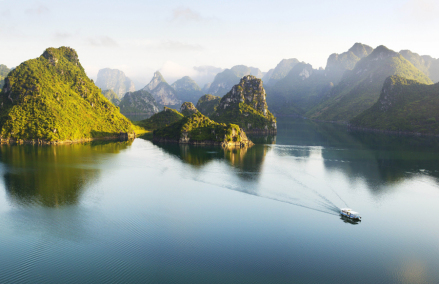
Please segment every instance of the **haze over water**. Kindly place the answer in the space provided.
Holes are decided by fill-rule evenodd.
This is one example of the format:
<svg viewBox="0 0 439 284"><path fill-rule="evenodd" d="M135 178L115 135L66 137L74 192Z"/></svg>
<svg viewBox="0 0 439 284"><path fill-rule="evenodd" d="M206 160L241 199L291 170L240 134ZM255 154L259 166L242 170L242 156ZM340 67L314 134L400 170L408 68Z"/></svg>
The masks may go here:
<svg viewBox="0 0 439 284"><path fill-rule="evenodd" d="M434 220L439 214L437 203L439 199L439 148L436 137L405 137L363 132L349 132L343 127L298 119L280 118L278 122L279 129L277 137L251 137L258 145L246 150L226 151L218 147L202 147L156 144L146 139L137 139L133 142L104 142L64 146L1 146L0 167L0 283L15 282L117 282L238 283L337 282L374 283L379 282L430 283L439 282L439 223ZM364 220L356 225L341 219L337 212L338 208L347 206L361 213Z"/></svg>

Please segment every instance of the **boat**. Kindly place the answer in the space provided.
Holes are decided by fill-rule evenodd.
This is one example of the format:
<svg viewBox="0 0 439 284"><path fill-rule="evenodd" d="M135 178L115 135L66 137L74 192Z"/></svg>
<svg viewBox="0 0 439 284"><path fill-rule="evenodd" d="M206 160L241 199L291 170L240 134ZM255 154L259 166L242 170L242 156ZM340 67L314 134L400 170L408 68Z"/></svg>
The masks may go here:
<svg viewBox="0 0 439 284"><path fill-rule="evenodd" d="M358 212L353 211L349 208L341 208L340 210L340 214L343 216L354 220L361 221L361 217Z"/></svg>

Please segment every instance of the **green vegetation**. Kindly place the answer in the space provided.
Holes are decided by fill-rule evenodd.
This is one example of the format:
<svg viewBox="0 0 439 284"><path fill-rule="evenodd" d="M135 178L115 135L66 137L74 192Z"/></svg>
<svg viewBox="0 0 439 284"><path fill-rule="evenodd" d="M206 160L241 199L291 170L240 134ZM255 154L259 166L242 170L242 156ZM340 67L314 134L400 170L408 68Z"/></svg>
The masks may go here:
<svg viewBox="0 0 439 284"><path fill-rule="evenodd" d="M385 80L388 76L397 75L410 79L416 80L425 84L432 84L431 80L424 74L398 53L390 50L383 46L379 46L368 56L359 61L352 71L346 71L341 81L323 98L321 102L306 113L308 117L321 120L332 121L348 121L361 113L376 103L379 97L381 89Z"/></svg>
<svg viewBox="0 0 439 284"><path fill-rule="evenodd" d="M210 116L215 120L222 123L231 123L236 124L248 132L255 132L276 131L276 120L272 113L268 110L265 98L266 94L262 84L262 80L250 75L249 75L242 78L239 84L235 85L229 93L222 98L215 112Z"/></svg>
<svg viewBox="0 0 439 284"><path fill-rule="evenodd" d="M435 59L429 56L420 56L419 54L411 52L410 50L401 50L400 53L403 57L409 61L417 68L430 78L434 83L439 82L439 59Z"/></svg>
<svg viewBox="0 0 439 284"><path fill-rule="evenodd" d="M214 96L210 94L206 94L199 99L196 105L196 107L202 114L207 116L209 117L215 112L216 108L219 104L221 97L217 96Z"/></svg>
<svg viewBox="0 0 439 284"><path fill-rule="evenodd" d="M171 87L177 92L177 96L181 101L188 102L196 103L197 101L202 95L203 94L199 86L190 77L186 76L185 76L172 84Z"/></svg>
<svg viewBox="0 0 439 284"><path fill-rule="evenodd" d="M4 84L4 80L5 78L11 70L6 66L2 64L0 66L0 92L2 89Z"/></svg>
<svg viewBox="0 0 439 284"><path fill-rule="evenodd" d="M211 120L199 112L198 112L190 116L186 117L164 128L158 129L153 132L154 137L174 141L178 141L187 134L188 142L200 142L204 141L217 142L241 142L241 131L239 125L231 124L217 123Z"/></svg>
<svg viewBox="0 0 439 284"><path fill-rule="evenodd" d="M167 126L182 119L185 116L176 110L170 108L164 107L164 110L154 115L147 119L140 121L136 123L138 126L142 127L147 130L154 130L166 127Z"/></svg>
<svg viewBox="0 0 439 284"><path fill-rule="evenodd" d="M121 101L118 95L112 90L106 90L102 91L102 93L104 96L105 97L110 101L116 106L118 106L119 105Z"/></svg>
<svg viewBox="0 0 439 284"><path fill-rule="evenodd" d="M369 109L351 120L352 126L383 130L409 132L417 132L427 134L439 134L439 115L438 111L439 107L439 83L432 85L428 85L414 80L410 80L399 76L391 76L386 79L379 100Z"/></svg>
<svg viewBox="0 0 439 284"><path fill-rule="evenodd" d="M121 113L128 114L143 114L152 115L158 112L159 109L155 100L152 95L148 92L144 90L138 90L140 91L126 93L119 104L120 109Z"/></svg>
<svg viewBox="0 0 439 284"><path fill-rule="evenodd" d="M38 58L26 61L10 72L5 81L5 86L0 94L0 99L2 107L0 111L0 118L1 134L3 138L10 138L27 140L38 139L47 141L66 140L74 140L86 138L105 137L118 135L120 131L127 132L131 131L133 126L119 111L120 110L105 98L98 87L87 76L78 59L76 51L67 47L49 48Z"/></svg>

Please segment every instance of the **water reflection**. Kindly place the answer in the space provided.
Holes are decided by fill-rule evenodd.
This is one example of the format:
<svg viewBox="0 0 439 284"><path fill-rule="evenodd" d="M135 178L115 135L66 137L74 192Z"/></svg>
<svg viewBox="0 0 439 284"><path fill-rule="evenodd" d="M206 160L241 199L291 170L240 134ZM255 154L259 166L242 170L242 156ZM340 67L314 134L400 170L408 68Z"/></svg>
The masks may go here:
<svg viewBox="0 0 439 284"><path fill-rule="evenodd" d="M169 143L162 143L152 142L166 152L178 158L184 162L193 166L196 168L200 168L213 161L226 161L234 168L239 169L236 173L239 177L245 180L252 180L257 179L261 171L264 160L267 153L271 148L264 145L258 145L248 148L225 149L218 146L199 146L183 144Z"/></svg>
<svg viewBox="0 0 439 284"><path fill-rule="evenodd" d="M317 145L321 150L321 154L325 168L334 171L340 171L353 182L359 178L364 180L372 191L378 193L383 190L383 185L400 182L421 175L426 175L439 180L439 166L437 162L439 158L439 138L422 136L403 136L380 133L357 131L349 131L346 126L293 118L281 118L278 124L280 128L277 137L278 144L289 145L296 145L288 149L288 154L297 157L309 157Z"/></svg>
<svg viewBox="0 0 439 284"><path fill-rule="evenodd" d="M128 147L132 142L117 142L100 141L82 144L78 144L54 146L14 145L1 145L0 150L1 156L0 160L3 166L3 177L6 190L9 198L14 204L25 205L37 204L47 207L56 207L65 205L78 203L80 197L83 189L86 185L95 181L99 178L100 170L95 165L100 163L104 157L102 154L111 154L116 153Z"/></svg>

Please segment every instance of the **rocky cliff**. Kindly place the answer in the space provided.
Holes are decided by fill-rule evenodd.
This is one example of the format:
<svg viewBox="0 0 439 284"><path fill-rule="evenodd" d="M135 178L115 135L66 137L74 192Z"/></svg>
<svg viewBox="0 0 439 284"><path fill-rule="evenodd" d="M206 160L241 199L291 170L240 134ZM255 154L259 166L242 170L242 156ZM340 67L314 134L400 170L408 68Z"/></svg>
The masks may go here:
<svg viewBox="0 0 439 284"><path fill-rule="evenodd" d="M262 79L262 72L258 68L243 66L245 65L238 65L231 68L232 69L227 69L222 72L217 74L213 82L209 86L208 93L215 95L222 96L228 92L234 85L239 83L240 79L244 76L248 75L252 75Z"/></svg>
<svg viewBox="0 0 439 284"><path fill-rule="evenodd" d="M96 82L96 85L103 90L112 90L117 94L119 99L123 97L127 92L134 92L135 88L134 84L129 78L125 76L124 72L116 69L107 68L99 70Z"/></svg>
<svg viewBox="0 0 439 284"><path fill-rule="evenodd" d="M195 113L199 112L198 111L193 104L194 103L189 102L185 102L181 105L180 112L185 116L190 116Z"/></svg>
<svg viewBox="0 0 439 284"><path fill-rule="evenodd" d="M121 113L126 114L139 114L152 115L160 111L155 100L151 94L144 90L140 90L135 92L128 92L123 98L119 104L120 109Z"/></svg>
<svg viewBox="0 0 439 284"><path fill-rule="evenodd" d="M247 132L265 133L276 132L277 127L275 118L268 109L266 98L266 93L261 79L256 78L255 76L247 75L242 78L239 83L232 88L221 100L215 112L211 117L216 121L222 123L232 123L238 125Z"/></svg>

